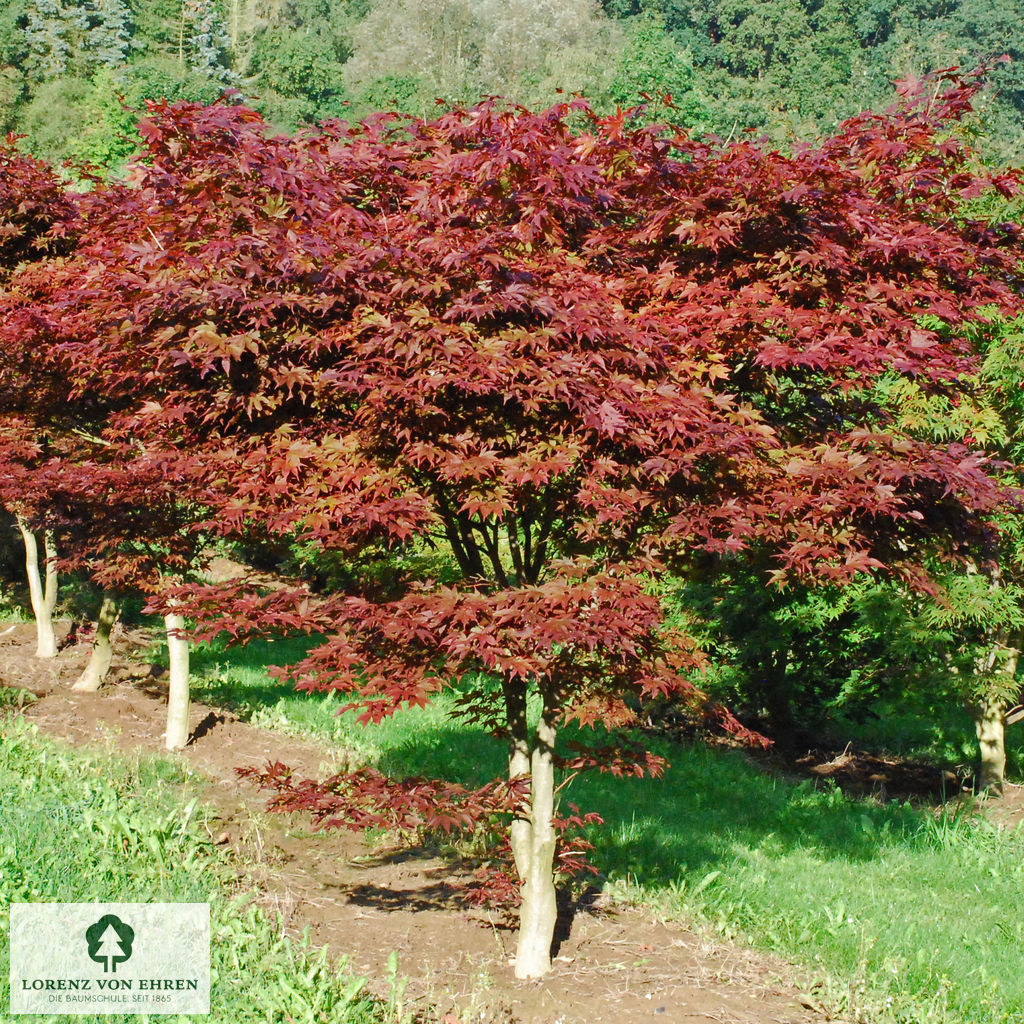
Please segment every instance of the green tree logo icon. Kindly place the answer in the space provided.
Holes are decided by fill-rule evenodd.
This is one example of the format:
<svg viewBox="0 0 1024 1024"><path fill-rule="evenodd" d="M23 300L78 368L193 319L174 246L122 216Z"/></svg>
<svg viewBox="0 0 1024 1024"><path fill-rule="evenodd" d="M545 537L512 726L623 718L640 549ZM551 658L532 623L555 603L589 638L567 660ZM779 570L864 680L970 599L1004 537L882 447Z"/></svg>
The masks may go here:
<svg viewBox="0 0 1024 1024"><path fill-rule="evenodd" d="M104 973L116 971L116 965L128 960L132 954L132 945L135 934L131 927L116 916L107 914L103 916L85 931L90 959L104 965Z"/></svg>

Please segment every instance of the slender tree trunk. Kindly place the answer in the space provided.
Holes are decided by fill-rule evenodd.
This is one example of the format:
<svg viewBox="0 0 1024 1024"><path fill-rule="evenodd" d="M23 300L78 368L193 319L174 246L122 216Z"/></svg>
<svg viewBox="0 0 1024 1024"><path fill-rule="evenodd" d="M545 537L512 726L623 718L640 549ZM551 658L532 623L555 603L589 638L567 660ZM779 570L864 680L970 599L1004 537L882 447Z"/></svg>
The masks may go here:
<svg viewBox="0 0 1024 1024"><path fill-rule="evenodd" d="M1020 650L1020 639L1014 640L1005 633L1000 633L979 667L983 676L990 680L990 689L974 702L971 708L979 745L980 762L978 777L978 789L1002 793L1005 777L1005 715L1011 697L1016 690L1016 679ZM1000 667L999 662L1002 651L1006 655Z"/></svg>
<svg viewBox="0 0 1024 1024"><path fill-rule="evenodd" d="M515 969L516 977L522 979L537 978L547 974L551 965L551 953L557 916L556 894L553 875L556 838L552 822L554 810L554 750L556 731L553 703L543 691L544 703L537 729L536 742L531 755L531 797L529 827L530 831L526 852L525 876L522 880L520 923Z"/></svg>
<svg viewBox="0 0 1024 1024"><path fill-rule="evenodd" d="M56 607L58 592L57 555L55 540L52 531L44 531L44 551L46 562L45 575L44 602L47 615L52 623L52 617Z"/></svg>
<svg viewBox="0 0 1024 1024"><path fill-rule="evenodd" d="M531 769L525 686L518 685L512 681L505 681L504 691L509 739L508 768L510 781L529 777ZM520 883L526 878L531 827L530 819L523 814L514 817L510 825L510 843Z"/></svg>
<svg viewBox="0 0 1024 1024"><path fill-rule="evenodd" d="M112 594L104 593L100 610L98 615L90 659L86 667L73 686L73 690L81 692L96 692L104 681L112 660L111 632L117 618L118 606Z"/></svg>
<svg viewBox="0 0 1024 1024"><path fill-rule="evenodd" d="M178 64L182 71L185 67L185 50L184 45L186 17L185 0L182 0L179 13L178 38Z"/></svg>
<svg viewBox="0 0 1024 1024"><path fill-rule="evenodd" d="M40 572L38 544L36 537L25 521L19 518L17 523L24 542L26 557L26 568L32 609L35 617L37 632L37 645L36 656L42 658L56 657L57 647L53 624L53 612L56 604L57 590L56 555L52 532L48 531L44 534L44 555L46 562L42 576Z"/></svg>
<svg viewBox="0 0 1024 1024"><path fill-rule="evenodd" d="M979 788L999 793L1003 789L1006 759L1005 748L1005 703L998 699L983 699L976 704L974 710L975 725L980 751Z"/></svg>
<svg viewBox="0 0 1024 1024"><path fill-rule="evenodd" d="M175 631L183 630L185 625L183 616L172 613L165 616L169 657L169 689L166 736L166 749L171 750L181 749L186 744L188 737L189 707L189 653L188 642L184 637L173 635Z"/></svg>

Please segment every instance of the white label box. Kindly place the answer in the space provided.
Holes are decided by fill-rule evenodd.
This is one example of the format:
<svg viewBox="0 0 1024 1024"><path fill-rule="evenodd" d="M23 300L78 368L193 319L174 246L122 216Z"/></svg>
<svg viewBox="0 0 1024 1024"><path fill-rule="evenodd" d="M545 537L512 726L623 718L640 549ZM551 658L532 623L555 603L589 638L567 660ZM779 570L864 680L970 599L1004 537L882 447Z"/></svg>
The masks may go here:
<svg viewBox="0 0 1024 1024"><path fill-rule="evenodd" d="M14 903L10 915L10 1014L209 1014L210 978L210 911L208 903Z"/></svg>

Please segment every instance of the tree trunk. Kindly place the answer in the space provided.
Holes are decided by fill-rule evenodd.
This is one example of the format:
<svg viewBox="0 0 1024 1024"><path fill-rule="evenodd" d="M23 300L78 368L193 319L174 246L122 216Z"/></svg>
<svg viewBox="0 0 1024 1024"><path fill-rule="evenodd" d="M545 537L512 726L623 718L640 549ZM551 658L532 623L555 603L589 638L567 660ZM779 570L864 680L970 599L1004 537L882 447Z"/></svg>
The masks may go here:
<svg viewBox="0 0 1024 1024"><path fill-rule="evenodd" d="M229 9L229 37L233 59L238 48L240 35L241 7L242 0L230 0Z"/></svg>
<svg viewBox="0 0 1024 1024"><path fill-rule="evenodd" d="M182 0L179 13L178 30L178 64L180 69L184 70L185 66L185 50L184 46L185 36L186 14L185 0Z"/></svg>
<svg viewBox="0 0 1024 1024"><path fill-rule="evenodd" d="M35 617L37 632L37 645L36 656L42 658L56 657L57 647L53 624L53 612L56 604L57 590L56 555L52 533L48 530L44 535L44 554L46 561L43 577L40 573L38 544L35 536L25 521L19 518L17 522L24 542L26 557L26 568L32 609Z"/></svg>
<svg viewBox="0 0 1024 1024"><path fill-rule="evenodd" d="M1007 707L1017 690L1016 677L1019 659L1019 638L1015 643L1003 632L997 638L985 658L981 668L990 682L988 691L975 701L971 709L974 718L976 733L979 743L980 763L978 775L978 789L1002 793L1005 777L1005 715ZM1000 652L1007 655L999 667Z"/></svg>
<svg viewBox="0 0 1024 1024"><path fill-rule="evenodd" d="M52 623L52 617L56 607L58 593L57 554L55 540L52 531L44 531L44 552L46 561L45 576L44 601L47 617Z"/></svg>
<svg viewBox="0 0 1024 1024"><path fill-rule="evenodd" d="M169 689L166 737L166 747L169 751L183 748L188 739L189 705L189 656L188 641L183 637L174 635L175 631L183 630L185 625L183 616L174 613L165 615L165 624L169 655Z"/></svg>
<svg viewBox="0 0 1024 1024"><path fill-rule="evenodd" d="M508 770L510 781L530 777L530 757L525 686L521 686L512 681L505 681L504 686L506 717L509 734ZM512 818L510 826L510 844L520 882L526 879L531 828L530 819L524 814L518 814Z"/></svg>
<svg viewBox="0 0 1024 1024"><path fill-rule="evenodd" d="M100 610L98 615L90 659L86 667L73 686L73 690L81 692L96 692L104 681L112 660L111 632L117 618L118 610L117 604L112 594L104 593Z"/></svg>
<svg viewBox="0 0 1024 1024"><path fill-rule="evenodd" d="M974 709L975 725L980 750L979 789L1001 793L1003 788L1006 758L1005 749L1005 703L998 699L983 699L976 704Z"/></svg>
<svg viewBox="0 0 1024 1024"><path fill-rule="evenodd" d="M531 794L528 841L525 852L525 872L521 887L520 925L515 968L515 976L520 979L539 978L550 970L551 954L557 915L556 894L553 875L556 838L552 822L554 810L554 748L556 731L553 704L542 691L544 701L531 758Z"/></svg>

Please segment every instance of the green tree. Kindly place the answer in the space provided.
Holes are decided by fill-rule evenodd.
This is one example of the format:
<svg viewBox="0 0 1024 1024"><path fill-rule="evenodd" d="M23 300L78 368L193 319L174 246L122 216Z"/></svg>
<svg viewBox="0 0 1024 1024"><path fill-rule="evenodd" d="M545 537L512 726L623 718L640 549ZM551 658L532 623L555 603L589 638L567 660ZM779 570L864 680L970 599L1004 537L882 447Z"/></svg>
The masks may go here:
<svg viewBox="0 0 1024 1024"><path fill-rule="evenodd" d="M254 61L259 72L258 87L262 93L268 88L287 97L302 101L298 109L310 120L331 113L340 113L345 95L343 83L343 66L338 60L329 40L322 35L291 32L267 33L266 45L262 46Z"/></svg>
<svg viewBox="0 0 1024 1024"><path fill-rule="evenodd" d="M41 79L51 79L60 76L67 70L71 47L68 37L71 26L68 17L69 12L56 0L30 0L28 7L25 34L35 72ZM81 28L81 14L73 18Z"/></svg>
<svg viewBox="0 0 1024 1024"><path fill-rule="evenodd" d="M603 16L593 0L381 0L353 30L353 55L344 68L349 89L367 107L371 98L391 91L385 83L417 83L413 112L427 112L436 98L465 103L493 93L530 106L547 105L577 91L602 99L607 96L621 43L621 30Z"/></svg>
<svg viewBox="0 0 1024 1024"><path fill-rule="evenodd" d="M998 159L1013 159L1021 154L1022 77L1019 5L1012 0L642 0L604 0L604 10L615 19L644 13L658 17L679 48L691 56L705 94L714 98L713 111L719 132L761 126L780 142L802 134L828 131L840 120L866 108L881 109L892 103L892 82L953 65L969 68L1006 52L1014 61L993 71L989 96L979 104L988 152Z"/></svg>
<svg viewBox="0 0 1024 1024"><path fill-rule="evenodd" d="M1024 514L1012 510L1003 517L998 562L982 574L973 574L960 584L972 601L951 601L949 610L941 609L939 614L964 621L970 631L966 637L982 649L975 656L973 674L965 674L965 696L974 717L980 750L980 784L999 790L1003 787L1005 772L1005 713L1021 692L1017 675L1020 654L1024 644ZM1014 319L999 322L980 332L979 346L985 356L980 376L985 404L999 415L999 428L984 440L998 444L998 451L1007 461L1010 480L1020 487L1024 480L1024 314Z"/></svg>
<svg viewBox="0 0 1024 1024"><path fill-rule="evenodd" d="M83 95L75 109L80 121L80 128L67 144L67 152L72 159L102 168L117 170L138 147L138 136L135 130L139 113L129 105L125 96L126 82L105 67L97 72L91 80L89 91Z"/></svg>
<svg viewBox="0 0 1024 1024"><path fill-rule="evenodd" d="M94 15L88 35L88 45L97 63L103 67L119 71L126 63L129 52L130 36L129 13L124 0L94 0Z"/></svg>
<svg viewBox="0 0 1024 1024"><path fill-rule="evenodd" d="M41 83L33 90L31 100L18 110L16 129L28 136L27 146L34 154L51 162L60 162L69 155L75 137L83 129L77 114L91 93L90 81L76 77L64 76Z"/></svg>
<svg viewBox="0 0 1024 1024"><path fill-rule="evenodd" d="M180 32L182 0L130 0L130 17L133 28L133 45L139 53L149 55L156 53L176 53Z"/></svg>
<svg viewBox="0 0 1024 1024"><path fill-rule="evenodd" d="M27 18L25 0L12 0L0 8L0 132L4 133L13 130L17 108L26 94L27 84L25 72L28 54L28 43L24 28Z"/></svg>
<svg viewBox="0 0 1024 1024"><path fill-rule="evenodd" d="M696 74L688 54L681 50L653 16L645 15L634 20L628 27L626 44L621 52L610 88L611 101L623 107L637 105L645 94L649 99L645 119L667 121L697 132L709 129L713 119L699 90ZM670 97L671 105L660 103L661 97Z"/></svg>

